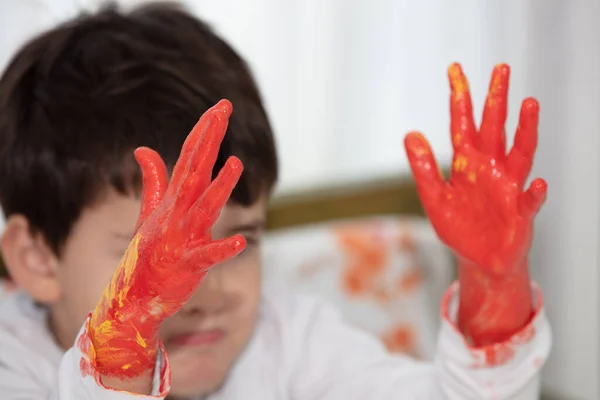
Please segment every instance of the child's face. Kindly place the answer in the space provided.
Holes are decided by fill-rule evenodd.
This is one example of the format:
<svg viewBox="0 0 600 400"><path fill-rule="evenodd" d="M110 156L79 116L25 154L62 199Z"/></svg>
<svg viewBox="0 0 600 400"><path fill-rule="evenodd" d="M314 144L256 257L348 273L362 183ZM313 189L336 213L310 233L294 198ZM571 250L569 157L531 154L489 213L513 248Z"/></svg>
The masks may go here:
<svg viewBox="0 0 600 400"><path fill-rule="evenodd" d="M242 232L248 241L246 250L233 259L212 269L192 298L181 311L164 322L159 333L168 353L172 369L173 396L206 393L218 388L250 338L257 318L260 294L260 256L259 245L265 220L267 197L263 197L252 206L244 207L233 204L226 206L213 229L213 238L219 238ZM56 267L56 275L60 288L60 296L51 307L52 325L59 341L66 347L71 346L76 334L89 311L93 309L125 250L132 235L140 207L139 199L121 196L112 192L99 204L84 211L74 227Z"/></svg>

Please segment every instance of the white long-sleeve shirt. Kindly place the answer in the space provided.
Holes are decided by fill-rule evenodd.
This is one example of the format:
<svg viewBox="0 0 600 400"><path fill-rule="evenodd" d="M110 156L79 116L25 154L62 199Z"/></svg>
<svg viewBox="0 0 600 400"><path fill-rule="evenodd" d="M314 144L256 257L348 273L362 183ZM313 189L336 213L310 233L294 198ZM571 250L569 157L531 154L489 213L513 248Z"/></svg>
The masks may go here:
<svg viewBox="0 0 600 400"><path fill-rule="evenodd" d="M441 309L443 321L438 343L438 355L434 364L418 362L406 357L388 354L378 339L344 323L339 313L311 297L297 296L270 291L263 295L260 315L255 334L235 366L223 388L207 399L314 400L383 400L393 399L412 400L479 400L492 399L531 400L539 398L539 372L551 349L551 332L543 311L541 291L534 284L534 300L536 314L531 323L506 342L484 349L469 349L453 322L456 314L458 285L454 284L448 291ZM158 358L154 382L154 396L143 396L104 388L92 374L82 374L81 365L86 363L87 355L79 348L90 345L85 323L72 349L65 352L58 347L48 329L44 310L38 307L23 293L18 293L0 302L0 397L5 400L116 400L164 398L170 385L168 359L163 352ZM493 353L503 361L502 365L491 366L488 361Z"/></svg>

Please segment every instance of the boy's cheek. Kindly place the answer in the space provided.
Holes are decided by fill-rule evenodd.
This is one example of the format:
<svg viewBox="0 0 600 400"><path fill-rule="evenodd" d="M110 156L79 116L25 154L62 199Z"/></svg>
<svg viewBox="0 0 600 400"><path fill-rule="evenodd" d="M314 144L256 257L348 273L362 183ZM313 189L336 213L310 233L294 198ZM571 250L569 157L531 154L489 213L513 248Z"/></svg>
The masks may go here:
<svg viewBox="0 0 600 400"><path fill-rule="evenodd" d="M201 326L205 324L212 326L216 324L221 328L229 332L229 335L235 336L235 341L245 341L250 334L254 326L260 302L261 284L261 275L260 258L258 254L247 253L215 267L211 272L212 276L202 283L195 294L181 311L164 322L160 332L161 338L166 341L171 334L191 325L197 325Z"/></svg>
<svg viewBox="0 0 600 400"><path fill-rule="evenodd" d="M62 348L67 349L73 345L77 334L88 315L95 307L99 300L106 284L112 275L113 268L104 267L95 263L74 263L75 259L63 260L57 269L56 278L60 286L61 295L56 303L48 304L53 332Z"/></svg>
<svg viewBox="0 0 600 400"><path fill-rule="evenodd" d="M262 262L261 253L258 246L250 246L242 253L233 259L221 266L224 284L225 288L229 285L231 291L238 293L243 300L252 304L256 303L255 299L259 299L261 288L262 269L261 262Z"/></svg>
<svg viewBox="0 0 600 400"><path fill-rule="evenodd" d="M110 280L118 263L110 256L103 256L96 254L94 260L94 255L90 255L90 258L82 257L77 260L71 259L61 265L59 269L59 277L61 288L63 294L62 299L65 307L70 308L74 318L78 322L83 323L89 312L95 308L100 298L105 287Z"/></svg>

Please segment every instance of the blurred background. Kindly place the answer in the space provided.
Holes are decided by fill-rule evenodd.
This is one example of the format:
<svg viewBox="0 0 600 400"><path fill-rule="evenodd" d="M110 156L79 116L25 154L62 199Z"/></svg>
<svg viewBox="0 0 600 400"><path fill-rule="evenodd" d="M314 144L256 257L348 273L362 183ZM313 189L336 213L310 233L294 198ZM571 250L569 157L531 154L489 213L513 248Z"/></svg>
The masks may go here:
<svg viewBox="0 0 600 400"><path fill-rule="evenodd" d="M544 390L549 399L600 400L600 300L599 296L600 78L600 1L534 0L455 1L361 0L190 0L183 3L209 23L247 59L260 85L276 134L282 174L271 211L273 229L288 234L296 225L318 225L332 219L411 214L410 222L421 214L411 184L402 142L405 132L418 128L429 138L442 166L447 166L451 156L446 68L453 60L461 63L470 81L476 115L480 116L492 67L504 61L512 67L508 129L509 145L516 126L520 100L535 95L541 103L540 140L533 175L545 177L549 185L549 198L537 220L535 242L531 262L534 277L544 290L548 316L554 329L553 353L544 370ZM16 50L31 37L85 10L93 11L106 1L92 0L0 0L0 69L4 68ZM418 242L435 240L419 226L414 236ZM145 1L120 0L125 9ZM272 243L267 251L273 261L277 259ZM438 282L450 279L442 271ZM342 244L353 243L345 235Z"/></svg>

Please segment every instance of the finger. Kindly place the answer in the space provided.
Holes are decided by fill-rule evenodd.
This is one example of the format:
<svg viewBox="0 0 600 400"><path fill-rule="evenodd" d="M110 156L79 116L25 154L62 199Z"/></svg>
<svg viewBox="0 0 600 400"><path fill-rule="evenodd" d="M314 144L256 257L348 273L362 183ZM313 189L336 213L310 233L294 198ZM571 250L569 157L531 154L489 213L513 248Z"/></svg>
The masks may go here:
<svg viewBox="0 0 600 400"><path fill-rule="evenodd" d="M210 183L212 176L213 169L219 153L219 149L227 128L227 117L222 111L213 111L205 129L204 134L199 140L194 150L190 156L186 167L182 172L178 186L173 186L177 193L177 199L175 208L183 212L187 211L204 192Z"/></svg>
<svg viewBox="0 0 600 400"><path fill-rule="evenodd" d="M405 138L405 147L411 169L415 180L418 193L422 203L425 208L433 202L437 202L445 185L443 178L429 144L425 137L420 132L410 132Z"/></svg>
<svg viewBox="0 0 600 400"><path fill-rule="evenodd" d="M203 152L210 150L204 147L208 144L217 147L216 151L218 154L218 148L222 139L218 140L213 140L215 135L219 135L221 132L217 130L215 126L210 124L216 112L220 112L228 120L233 110L232 105L228 100L222 99L216 105L207 110L200 118L189 134L184 143L178 160L174 167L171 181L171 185L174 189L179 187L180 183L189 172L190 160L199 147Z"/></svg>
<svg viewBox="0 0 600 400"><path fill-rule="evenodd" d="M164 162L157 152L147 147L139 147L134 152L134 156L142 171L142 202L140 214L136 226L136 231L141 224L156 208L163 198L168 185L168 176L166 167Z"/></svg>
<svg viewBox="0 0 600 400"><path fill-rule="evenodd" d="M505 126L507 115L508 92L510 72L509 66L505 64L499 64L494 68L491 79L488 94L484 108L481 126L479 132L480 138L480 144L479 149L497 160L504 159L506 150L505 137Z"/></svg>
<svg viewBox="0 0 600 400"><path fill-rule="evenodd" d="M519 211L522 216L528 218L533 218L539 211L546 199L547 195L547 184L544 179L536 178L532 182L527 190L520 195L519 200Z"/></svg>
<svg viewBox="0 0 600 400"><path fill-rule="evenodd" d="M227 129L228 121L228 117L223 111L215 110L208 121L203 135L199 140L194 150L189 158L188 165L182 174L179 186L174 188L178 191L176 207L180 210L185 211L202 195L209 185L211 181L214 165L218 156L220 145Z"/></svg>
<svg viewBox="0 0 600 400"><path fill-rule="evenodd" d="M204 133L197 144L195 150L190 157L188 169L189 173L199 176L200 181L200 185L204 190L211 183L213 169L219 153L220 147L226 133L228 125L230 113L226 110L213 110L211 118L207 124Z"/></svg>
<svg viewBox="0 0 600 400"><path fill-rule="evenodd" d="M232 258L244 250L246 243L245 238L240 234L235 234L237 235L213 241L206 244L190 245L191 250L186 253L183 258L186 264L194 265L199 268L199 272L204 273L208 269L216 265L224 262Z"/></svg>
<svg viewBox="0 0 600 400"><path fill-rule="evenodd" d="M190 209L188 213L187 220L184 224L185 228L193 232L204 232L212 226L219 216L220 212L227 202L243 171L243 166L241 162L237 157L231 156L226 162L215 179Z"/></svg>
<svg viewBox="0 0 600 400"><path fill-rule="evenodd" d="M450 125L452 143L455 150L472 145L476 137L476 131L473 117L472 104L468 82L459 64L455 63L448 68L448 75L451 91L450 99L451 127Z"/></svg>
<svg viewBox="0 0 600 400"><path fill-rule="evenodd" d="M516 132L513 146L508 155L506 163L508 173L515 178L520 188L522 188L531 170L535 152L537 147L538 135L539 109L539 105L536 99L532 98L528 98L523 101L521 108L519 122Z"/></svg>

